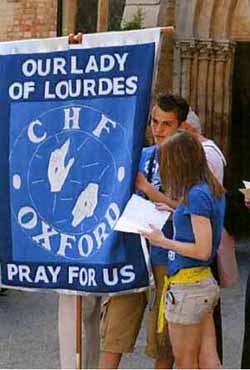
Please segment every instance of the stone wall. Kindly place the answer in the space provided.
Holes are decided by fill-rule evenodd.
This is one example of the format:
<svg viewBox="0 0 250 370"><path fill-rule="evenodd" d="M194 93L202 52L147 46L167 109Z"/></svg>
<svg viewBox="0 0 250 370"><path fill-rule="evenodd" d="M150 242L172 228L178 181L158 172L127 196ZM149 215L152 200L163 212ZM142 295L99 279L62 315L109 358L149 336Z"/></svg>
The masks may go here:
<svg viewBox="0 0 250 370"><path fill-rule="evenodd" d="M146 27L154 27L158 24L158 20L161 2L161 0L126 0L126 4L123 16L123 20L128 21L130 21L133 17L133 15L137 13L138 9L140 9L142 13L143 19L143 26Z"/></svg>
<svg viewBox="0 0 250 370"><path fill-rule="evenodd" d="M123 15L123 20L127 21L131 21L140 8L142 15L142 28L147 28L172 25L175 25L175 0L126 0L126 4ZM155 94L162 92L172 91L173 85L173 59L174 37L174 33L165 33L162 37L162 45L155 89Z"/></svg>
<svg viewBox="0 0 250 370"><path fill-rule="evenodd" d="M23 39L45 37L52 37L56 35L57 21L57 0L0 0L0 40L2 41Z"/></svg>
<svg viewBox="0 0 250 370"><path fill-rule="evenodd" d="M234 66L234 54L237 41L250 41L250 0L191 0L187 1L176 0L176 38L174 64L174 90L188 99L204 123L206 135L216 140L227 156L230 151L231 121L232 77Z"/></svg>

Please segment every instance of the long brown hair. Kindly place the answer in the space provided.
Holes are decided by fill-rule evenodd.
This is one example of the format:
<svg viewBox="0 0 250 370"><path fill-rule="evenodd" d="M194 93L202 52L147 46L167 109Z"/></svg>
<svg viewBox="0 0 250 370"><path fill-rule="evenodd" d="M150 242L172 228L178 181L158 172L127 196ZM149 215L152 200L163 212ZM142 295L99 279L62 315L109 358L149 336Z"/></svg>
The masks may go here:
<svg viewBox="0 0 250 370"><path fill-rule="evenodd" d="M159 160L161 184L167 195L173 199L178 200L183 199L184 203L187 203L187 194L189 190L193 185L201 183L207 183L213 195L220 199L225 190L209 169L203 147L197 138L189 132L182 130L178 130L176 133L165 139L159 147Z"/></svg>

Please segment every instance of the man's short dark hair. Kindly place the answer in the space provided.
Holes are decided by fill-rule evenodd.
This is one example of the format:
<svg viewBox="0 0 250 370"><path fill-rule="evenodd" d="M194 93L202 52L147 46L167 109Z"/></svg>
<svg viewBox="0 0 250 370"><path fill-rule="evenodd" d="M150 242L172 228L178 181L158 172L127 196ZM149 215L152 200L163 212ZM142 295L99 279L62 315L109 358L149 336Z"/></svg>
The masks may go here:
<svg viewBox="0 0 250 370"><path fill-rule="evenodd" d="M156 99L156 102L160 109L166 112L173 112L176 114L179 125L186 120L189 110L189 105L186 100L182 97L178 95L170 94L159 94Z"/></svg>

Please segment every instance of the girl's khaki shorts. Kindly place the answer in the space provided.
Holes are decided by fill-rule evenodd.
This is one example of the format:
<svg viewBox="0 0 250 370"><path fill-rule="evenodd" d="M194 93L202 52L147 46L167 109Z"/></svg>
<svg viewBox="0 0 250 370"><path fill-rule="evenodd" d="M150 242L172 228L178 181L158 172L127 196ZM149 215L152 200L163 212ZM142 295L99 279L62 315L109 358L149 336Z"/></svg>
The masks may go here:
<svg viewBox="0 0 250 370"><path fill-rule="evenodd" d="M200 282L180 284L171 284L170 288L167 292L165 302L165 316L168 322L185 325L197 324L201 322L207 313L212 312L218 302L220 290L216 281L212 276L211 278L205 279Z"/></svg>

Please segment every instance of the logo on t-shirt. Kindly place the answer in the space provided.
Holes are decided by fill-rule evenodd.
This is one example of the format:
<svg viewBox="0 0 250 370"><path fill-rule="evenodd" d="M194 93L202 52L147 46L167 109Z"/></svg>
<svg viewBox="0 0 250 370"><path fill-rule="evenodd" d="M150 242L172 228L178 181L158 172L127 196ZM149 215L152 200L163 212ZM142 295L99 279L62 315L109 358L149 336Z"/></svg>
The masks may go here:
<svg viewBox="0 0 250 370"><path fill-rule="evenodd" d="M175 259L175 257L176 253L174 251L170 250L168 252L168 258L170 261L174 261Z"/></svg>

